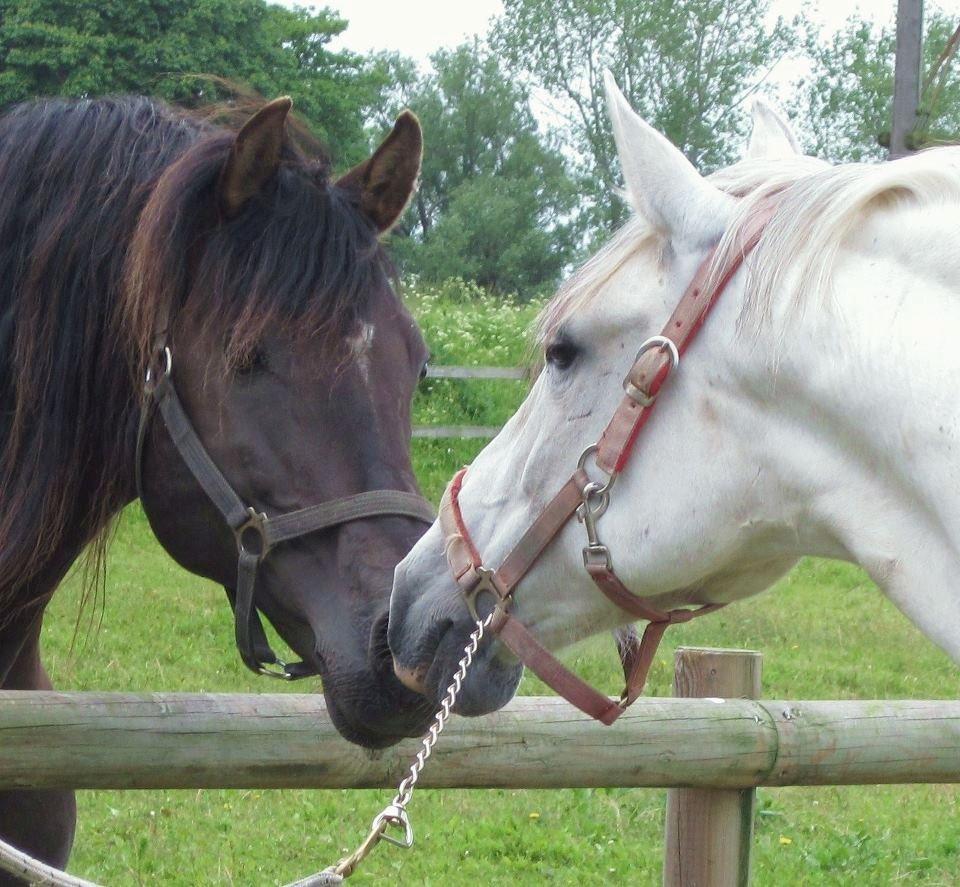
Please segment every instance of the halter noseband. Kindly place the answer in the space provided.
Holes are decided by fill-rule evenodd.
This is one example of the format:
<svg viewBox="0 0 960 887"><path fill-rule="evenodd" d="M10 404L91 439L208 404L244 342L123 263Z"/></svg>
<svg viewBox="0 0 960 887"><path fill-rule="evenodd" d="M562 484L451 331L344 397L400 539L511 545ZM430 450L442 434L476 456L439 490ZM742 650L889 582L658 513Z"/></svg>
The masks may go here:
<svg viewBox="0 0 960 887"><path fill-rule="evenodd" d="M613 485L627 463L639 433L649 419L660 390L721 294L758 241L777 204L772 198L746 222L740 234L740 248L707 286L716 254L715 247L702 262L662 332L643 343L623 384L625 395L598 442L582 453L576 470L521 537L497 570L486 568L465 524L458 500L467 469L461 469L446 488L438 517L445 537L447 561L473 618L478 620L477 597L486 592L494 597L495 609L488 629L502 640L526 667L578 709L607 725L612 724L641 693L658 646L667 627L719 609L724 604L708 604L695 609L657 610L632 593L615 574L610 553L599 538L597 524L607 507ZM576 676L558 661L509 611L518 584L575 513L584 525L588 540L583 549L583 565L600 591L621 610L648 623L640 640L632 629L617 638L627 682L618 700L614 701ZM585 466L591 456L607 478L601 482L591 480Z"/></svg>
<svg viewBox="0 0 960 887"><path fill-rule="evenodd" d="M235 537L238 556L236 587L225 589L234 611L236 644L244 664L256 673L285 680L294 680L318 674L316 668L304 662L285 663L276 656L267 639L255 600L255 586L258 567L274 547L283 542L359 519L377 516L406 516L431 524L435 517L431 505L418 494L397 490L373 490L329 501L276 516L268 516L245 504L216 466L193 427L181 403L172 380L172 354L169 346L161 343L157 348L155 364L147 371L144 390L149 400L142 405L138 432L135 467L137 492L141 499L143 493L141 473L145 439L153 405L157 407L169 435L183 461L221 515Z"/></svg>

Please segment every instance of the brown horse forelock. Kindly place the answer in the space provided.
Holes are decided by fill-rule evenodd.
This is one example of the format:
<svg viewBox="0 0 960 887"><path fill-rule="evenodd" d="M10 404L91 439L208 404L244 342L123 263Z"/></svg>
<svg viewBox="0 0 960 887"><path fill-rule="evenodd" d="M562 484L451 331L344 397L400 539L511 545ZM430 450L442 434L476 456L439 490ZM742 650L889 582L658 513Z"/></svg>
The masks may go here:
<svg viewBox="0 0 960 887"><path fill-rule="evenodd" d="M226 329L231 354L242 357L264 330L286 324L305 336L321 334L340 343L364 313L366 299L391 272L372 227L357 213L348 195L329 184L327 157L310 158L287 146L271 204L255 203L226 225L211 215L212 193L234 137L230 130L213 127L146 98L70 102L58 100L17 107L0 119L0 625L28 601L13 599L61 545L92 543L96 578L111 518L132 496L132 446L143 374L161 323L185 307Z"/></svg>

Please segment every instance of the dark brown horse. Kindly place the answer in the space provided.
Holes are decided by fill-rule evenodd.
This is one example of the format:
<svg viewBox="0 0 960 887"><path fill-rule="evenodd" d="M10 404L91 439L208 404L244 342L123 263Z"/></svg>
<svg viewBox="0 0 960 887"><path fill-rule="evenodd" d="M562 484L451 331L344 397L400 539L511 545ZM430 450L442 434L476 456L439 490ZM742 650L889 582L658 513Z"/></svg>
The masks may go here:
<svg viewBox="0 0 960 887"><path fill-rule="evenodd" d="M417 491L409 457L410 400L427 355L416 325L395 294L378 236L396 221L414 188L421 156L420 124L406 112L374 156L338 181L330 181L328 160L304 154L287 134L289 100L277 100L257 112L238 133L141 99L50 101L16 107L0 119L0 689L49 688L38 645L44 608L67 570L84 549L100 547L111 518L137 496L138 442L144 374L156 357L158 336L173 357L170 379L205 451L243 502L270 516L369 490ZM255 604L322 682L331 715L345 737L368 746L383 746L420 731L431 713L395 680L383 636L393 568L426 526L412 517L386 515L350 521L278 545L258 568ZM236 591L238 538L203 490L162 421L144 423L141 499L158 539L179 563ZM61 868L69 855L75 819L74 796L65 792L0 792L0 837Z"/></svg>

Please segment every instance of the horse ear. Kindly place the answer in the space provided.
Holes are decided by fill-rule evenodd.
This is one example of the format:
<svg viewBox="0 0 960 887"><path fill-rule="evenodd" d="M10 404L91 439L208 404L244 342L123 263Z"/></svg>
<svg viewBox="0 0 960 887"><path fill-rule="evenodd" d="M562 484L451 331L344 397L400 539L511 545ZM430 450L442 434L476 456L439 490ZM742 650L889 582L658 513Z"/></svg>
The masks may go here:
<svg viewBox="0 0 960 887"><path fill-rule="evenodd" d="M285 122L293 101L288 97L281 97L267 104L248 120L237 135L225 165L222 169L218 185L218 199L223 216L229 219L237 216L251 199L260 193L276 174L279 167L285 131Z"/></svg>
<svg viewBox="0 0 960 887"><path fill-rule="evenodd" d="M358 193L360 209L376 226L381 233L388 231L400 218L415 190L422 160L422 131L416 115L405 109L397 119L392 131L369 159L351 169L335 183L338 187Z"/></svg>
<svg viewBox="0 0 960 887"><path fill-rule="evenodd" d="M756 98L752 110L752 118L753 126L745 158L776 159L793 157L801 153L796 136L788 120L762 98Z"/></svg>
<svg viewBox="0 0 960 887"><path fill-rule="evenodd" d="M735 200L705 180L680 151L636 114L620 91L609 69L604 74L608 109L630 203L639 214L670 239L699 245L716 241L725 228Z"/></svg>

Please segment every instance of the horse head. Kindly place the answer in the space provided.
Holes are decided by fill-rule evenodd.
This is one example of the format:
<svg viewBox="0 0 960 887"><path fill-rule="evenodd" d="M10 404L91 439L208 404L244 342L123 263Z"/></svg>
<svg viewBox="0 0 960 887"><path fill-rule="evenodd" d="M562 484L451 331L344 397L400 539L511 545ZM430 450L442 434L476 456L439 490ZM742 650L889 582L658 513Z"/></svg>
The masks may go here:
<svg viewBox="0 0 960 887"><path fill-rule="evenodd" d="M385 621L393 568L426 526L415 496L417 488L409 457L411 398L428 356L418 328L396 293L377 237L396 222L414 188L420 165L421 135L417 119L406 111L374 155L335 182L328 179L325 166L304 158L288 141L284 127L290 101L282 98L261 109L238 132L203 138L163 172L141 216L129 257L125 317L136 351L135 372L165 386L157 409L145 402L138 467L142 503L157 538L180 564L225 586L237 610L238 640L247 665L266 672L273 658L256 614L260 609L303 661L297 673L320 673L331 716L346 737L369 746L385 745L420 731L429 712L393 675L385 640ZM291 515L307 526L266 550L277 517ZM342 502L351 507L331 524L327 513L309 522L302 510ZM383 490L391 502L407 494L401 507L356 507ZM244 553L256 559L244 578Z"/></svg>
<svg viewBox="0 0 960 887"><path fill-rule="evenodd" d="M608 107L633 218L563 286L541 316L538 332L544 366L521 408L448 491L441 517L398 566L391 601L389 640L398 676L409 686L435 699L442 692L481 610L477 595L472 613L462 586L486 591L486 613L500 596L500 610L549 650L633 621L638 610L661 615L680 607L720 605L767 588L804 553L839 553L816 534L798 544L798 501L783 488L787 475L772 464L788 450L773 437L787 427L768 418L777 400L770 331L758 341L743 334L741 319L750 303L740 235L778 204L777 197L792 181L819 176L827 166L798 154L790 125L762 102L755 109L754 135L744 160L710 179L701 176L678 149L635 114L608 75ZM658 394L656 418L644 427L626 467L599 464L594 452L625 400L624 381L644 341L658 343L668 372L667 322L698 273L709 283L727 268L736 268L703 333L692 342L681 367ZM478 714L498 708L515 692L522 669L509 640L482 645L457 703L461 714ZM594 555L612 565L628 592L598 594ZM562 490L579 464L585 474L582 500L562 504ZM628 400L645 410L653 401L625 384ZM509 620L496 615L492 630L499 631ZM595 510L595 517L584 530L585 511ZM467 538L473 544L469 558L462 554ZM562 521L550 517L559 507Z"/></svg>

